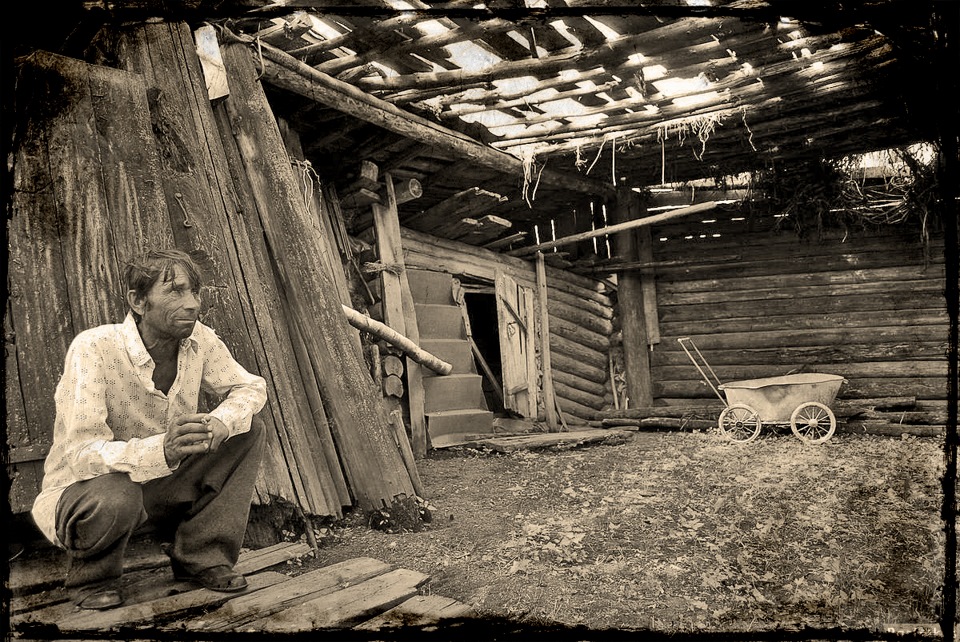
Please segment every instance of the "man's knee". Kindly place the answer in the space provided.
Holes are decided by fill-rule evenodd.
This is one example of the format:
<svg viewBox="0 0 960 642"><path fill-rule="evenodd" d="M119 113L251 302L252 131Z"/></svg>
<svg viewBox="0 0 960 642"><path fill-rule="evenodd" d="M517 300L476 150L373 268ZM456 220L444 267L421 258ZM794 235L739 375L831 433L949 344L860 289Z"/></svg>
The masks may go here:
<svg viewBox="0 0 960 642"><path fill-rule="evenodd" d="M145 517L141 485L131 481L126 474L112 473L75 483L64 491L57 509L58 537L65 547L74 551L96 554L120 538L128 535L142 523Z"/></svg>

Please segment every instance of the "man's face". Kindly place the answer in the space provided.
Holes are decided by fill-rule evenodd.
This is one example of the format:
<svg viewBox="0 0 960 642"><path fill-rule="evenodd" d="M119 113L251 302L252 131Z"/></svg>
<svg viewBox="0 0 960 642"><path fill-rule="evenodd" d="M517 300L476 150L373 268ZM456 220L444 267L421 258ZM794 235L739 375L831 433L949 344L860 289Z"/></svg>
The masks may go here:
<svg viewBox="0 0 960 642"><path fill-rule="evenodd" d="M198 287L191 283L185 271L176 265L172 279L166 281L162 279L155 283L144 300L141 314L140 331L145 338L160 339L174 338L179 340L190 336L198 319L201 306Z"/></svg>

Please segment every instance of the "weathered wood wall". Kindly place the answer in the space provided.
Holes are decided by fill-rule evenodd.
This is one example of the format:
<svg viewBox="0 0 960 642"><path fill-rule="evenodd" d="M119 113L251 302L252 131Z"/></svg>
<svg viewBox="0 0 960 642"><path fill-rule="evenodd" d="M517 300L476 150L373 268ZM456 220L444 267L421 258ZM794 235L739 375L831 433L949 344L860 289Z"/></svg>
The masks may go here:
<svg viewBox="0 0 960 642"><path fill-rule="evenodd" d="M122 320L125 312L119 276L124 260L149 247L179 247L196 255L210 281L203 319L215 328L243 365L268 380L268 405L261 414L271 436L257 488L259 501L286 500L308 515L340 515L342 506L377 507L414 492L384 412L373 400L373 383L342 310L324 266L311 258L317 253L315 213L307 203L255 74L253 50L233 51L234 95L211 107L190 29L184 24L151 22L103 32L92 49L99 66L41 52L23 61L17 99L18 130L14 158L15 191L9 228L10 292L5 319L6 398L12 484L10 503L14 512L28 511L37 493L54 423L53 393L70 340L82 329Z"/></svg>
<svg viewBox="0 0 960 642"><path fill-rule="evenodd" d="M657 399L676 405L718 400L681 348L676 338L690 335L722 382L778 375L799 371L835 373L848 379L838 398L851 400L909 396L917 399L919 407L934 410L944 408L946 397L948 319L944 294L943 242L935 237L926 245L915 227L880 226L867 229L808 229L801 237L792 223L772 215L753 212L745 219L736 213L718 211L706 217L678 221L652 229L656 268L643 271L655 274L661 341L652 352L652 372Z"/></svg>
<svg viewBox="0 0 960 642"><path fill-rule="evenodd" d="M555 395L561 409L569 419L584 421L593 419L598 411L612 405L608 360L609 338L613 331L613 304L601 281L546 266L550 360ZM445 272L457 276L465 276L487 283L493 283L498 268L511 277L520 285L536 290L536 269L532 262L403 228L402 235L405 264L409 267Z"/></svg>

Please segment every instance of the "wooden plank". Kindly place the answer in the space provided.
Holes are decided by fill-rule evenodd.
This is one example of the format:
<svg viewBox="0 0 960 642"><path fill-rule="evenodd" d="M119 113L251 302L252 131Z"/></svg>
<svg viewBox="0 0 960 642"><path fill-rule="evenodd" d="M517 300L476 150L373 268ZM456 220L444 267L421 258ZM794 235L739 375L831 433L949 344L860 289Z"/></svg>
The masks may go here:
<svg viewBox="0 0 960 642"><path fill-rule="evenodd" d="M355 558L302 574L266 590L244 595L231 599L217 609L198 618L185 622L185 628L189 630L218 631L240 630L252 621L268 617L282 610L334 592L348 586L360 583L394 569L391 565L372 558Z"/></svg>
<svg viewBox="0 0 960 642"><path fill-rule="evenodd" d="M551 448L563 449L576 447L588 444L607 443L622 443L631 437L631 431L608 429L582 429L564 432L538 433L475 439L468 442L472 446L482 446L500 452L508 453L528 449L533 450Z"/></svg>
<svg viewBox="0 0 960 642"><path fill-rule="evenodd" d="M476 611L471 607L454 599L435 595L417 595L373 618L354 627L355 630L372 631L402 627L430 627L438 625L450 625L476 616Z"/></svg>
<svg viewBox="0 0 960 642"><path fill-rule="evenodd" d="M397 450L380 397L374 390L371 376L357 354L349 337L350 329L340 303L331 296L332 290L317 256L303 240L301 221L309 216L298 192L294 177L283 149L272 111L260 85L251 52L243 45L231 44L224 48L223 55L234 92L216 106L223 111L225 125L231 124L222 134L233 137L242 162L242 169L249 185L267 241L277 262L277 272L298 322L309 323L314 332L304 333L304 339L322 387L346 475L359 505L368 510L388 504L399 495L413 496L411 482ZM337 369L329 369L331 363L339 364ZM231 127L240 122L244 127Z"/></svg>
<svg viewBox="0 0 960 642"><path fill-rule="evenodd" d="M229 95L229 88L221 55L215 29L212 25L204 25L194 31L197 49L210 101Z"/></svg>
<svg viewBox="0 0 960 642"><path fill-rule="evenodd" d="M247 628L258 632L277 633L289 633L301 631L315 632L323 629L342 628L353 626L406 600L415 595L419 587L429 581L429 576L408 569L396 569L360 583L292 607L251 623Z"/></svg>
<svg viewBox="0 0 960 642"><path fill-rule="evenodd" d="M233 598L231 594L201 588L181 593L104 611L84 611L60 620L57 624L61 632L104 631L128 629L142 623L149 623L151 627L156 627L158 623L201 609L215 608ZM288 581L289 577L276 572L268 571L248 577L248 587L243 593L251 594L266 588Z"/></svg>
<svg viewBox="0 0 960 642"><path fill-rule="evenodd" d="M652 346L660 343L660 330L658 317L657 290L656 280L654 274L642 273L640 279L643 302L647 344ZM637 247L637 256L640 261L653 261L653 243L649 227L641 227L636 231Z"/></svg>
<svg viewBox="0 0 960 642"><path fill-rule="evenodd" d="M239 558L234 570L245 575L256 571L283 563L287 561L297 559L312 552L312 547L303 542L282 542L272 547L246 552Z"/></svg>

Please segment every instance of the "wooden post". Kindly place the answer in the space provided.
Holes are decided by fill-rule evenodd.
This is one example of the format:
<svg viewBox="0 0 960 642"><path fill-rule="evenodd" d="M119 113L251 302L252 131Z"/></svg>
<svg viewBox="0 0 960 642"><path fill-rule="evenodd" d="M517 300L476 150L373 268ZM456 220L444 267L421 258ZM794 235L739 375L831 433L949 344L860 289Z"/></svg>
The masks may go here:
<svg viewBox="0 0 960 642"><path fill-rule="evenodd" d="M540 326L540 341L543 383L542 384L546 420L550 431L558 431L557 402L555 396L552 375L549 334L549 316L547 310L547 289L544 258L542 253L538 253L536 259L536 276L538 295Z"/></svg>
<svg viewBox="0 0 960 642"><path fill-rule="evenodd" d="M381 302L385 324L408 338L415 344L419 344L419 335L414 305L404 265L395 189L391 175L385 172L384 177L386 195L385 204L376 203L372 204L378 254L381 262L396 269L381 271L383 289ZM411 435L411 447L416 458L425 456L427 448L423 390L420 363L411 357L407 357L407 386Z"/></svg>
<svg viewBox="0 0 960 642"><path fill-rule="evenodd" d="M631 406L652 406L652 383L650 373L648 345L644 307L643 287L640 275L632 273L620 273L618 280L618 297L623 339L623 350L628 402ZM638 219L640 207L639 196L630 189L620 189L613 211L616 227L624 226ZM629 231L611 238L615 256L624 260L638 260L638 241L635 233Z"/></svg>

